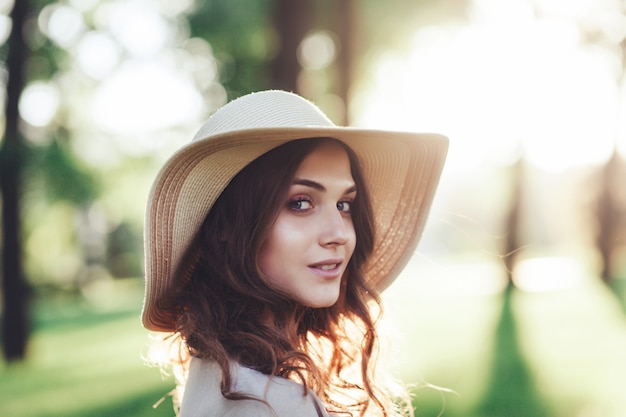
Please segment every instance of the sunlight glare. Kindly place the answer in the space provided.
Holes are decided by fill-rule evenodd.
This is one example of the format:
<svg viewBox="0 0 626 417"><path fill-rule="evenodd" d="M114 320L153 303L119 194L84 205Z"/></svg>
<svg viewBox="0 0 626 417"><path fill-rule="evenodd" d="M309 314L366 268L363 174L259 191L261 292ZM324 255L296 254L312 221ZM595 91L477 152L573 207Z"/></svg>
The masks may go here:
<svg viewBox="0 0 626 417"><path fill-rule="evenodd" d="M555 16L567 18L570 20L581 20L593 13L595 5L605 6L609 3L616 3L615 0L562 0L535 0L533 3L541 13L550 16Z"/></svg>
<svg viewBox="0 0 626 417"><path fill-rule="evenodd" d="M195 0L178 0L174 1L168 0L157 0L160 10L167 15L173 17L177 16L181 14L187 13L192 11L195 5Z"/></svg>
<svg viewBox="0 0 626 417"><path fill-rule="evenodd" d="M475 0L471 2L469 14L472 22L491 25L520 25L533 20L534 10L527 0L510 0L506 1L496 0Z"/></svg>
<svg viewBox="0 0 626 417"><path fill-rule="evenodd" d="M522 260L518 262L513 272L513 282L520 290L531 292L540 292L560 290L566 289L578 286L585 280L585 271L583 266L579 260L573 257L559 256L543 257Z"/></svg>
<svg viewBox="0 0 626 417"><path fill-rule="evenodd" d="M202 100L192 81L184 79L174 68L169 68L157 62L130 61L125 64L111 77L103 81L95 93L92 108L92 115L97 125L102 129L112 134L129 135L169 128L197 119L203 109Z"/></svg>
<svg viewBox="0 0 626 417"><path fill-rule="evenodd" d="M445 295L464 296L479 296L497 294L504 290L507 284L506 276L500 262L489 259L477 259L465 262L438 262L417 252L411 259L394 284L384 292L383 297L392 298L398 301L403 298L412 297L414 293L429 297Z"/></svg>
<svg viewBox="0 0 626 417"><path fill-rule="evenodd" d="M626 157L626 123L621 123L618 125L617 138L617 142L616 147L623 157ZM621 99L619 103L618 118L620 120L626 120L626 83L622 83L620 91L620 97Z"/></svg>
<svg viewBox="0 0 626 417"><path fill-rule="evenodd" d="M162 50L168 40L169 30L167 22L152 3L144 0L132 0L128 1L120 1L110 4L104 11L100 10L114 37L132 54L136 56L146 56L155 54Z"/></svg>
<svg viewBox="0 0 626 417"><path fill-rule="evenodd" d="M573 22L562 19L535 18L526 0L514 2L516 13L504 7L492 7L496 2L492 0L476 1L470 24L444 27L427 27L419 29L412 41L408 55L386 54L382 56L366 92L355 97L356 123L372 127L394 128L404 130L442 132L450 137L451 143L447 169L462 170L480 166L485 163L506 164L521 148L530 162L544 170L561 171L570 167L602 163L608 158L615 143L620 120L617 109L619 101L614 50L583 45L579 27Z"/></svg>

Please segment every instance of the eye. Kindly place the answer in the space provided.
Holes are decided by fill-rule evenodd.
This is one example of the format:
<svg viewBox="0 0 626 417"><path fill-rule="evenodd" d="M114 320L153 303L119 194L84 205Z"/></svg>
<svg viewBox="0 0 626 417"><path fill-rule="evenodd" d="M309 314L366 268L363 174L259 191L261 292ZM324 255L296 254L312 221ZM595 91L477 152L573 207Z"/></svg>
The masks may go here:
<svg viewBox="0 0 626 417"><path fill-rule="evenodd" d="M288 202L288 208L293 211L303 211L310 210L313 206L312 202L309 198L298 197Z"/></svg>
<svg viewBox="0 0 626 417"><path fill-rule="evenodd" d="M337 209L341 212L349 213L351 212L351 208L352 202L350 201L341 201L337 203Z"/></svg>

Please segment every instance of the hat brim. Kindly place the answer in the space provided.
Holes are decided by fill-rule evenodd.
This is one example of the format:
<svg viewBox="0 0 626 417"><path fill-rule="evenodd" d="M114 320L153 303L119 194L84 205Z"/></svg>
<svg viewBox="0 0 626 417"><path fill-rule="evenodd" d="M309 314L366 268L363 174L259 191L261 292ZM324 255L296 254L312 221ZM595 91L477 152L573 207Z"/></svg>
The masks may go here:
<svg viewBox="0 0 626 417"><path fill-rule="evenodd" d="M142 319L145 328L156 331L174 331L174 319L171 312L160 310L157 303L170 288L181 269L181 260L215 201L234 176L253 160L277 146L292 140L316 137L332 137L348 145L358 156L371 197L376 227L376 239L373 253L365 272L366 280L380 292L389 286L412 257L422 233L447 154L448 142L446 137L438 134L385 131L333 126L325 127L294 127L260 128L228 132L193 141L179 150L166 162L157 175L148 198L144 230L146 287Z"/></svg>

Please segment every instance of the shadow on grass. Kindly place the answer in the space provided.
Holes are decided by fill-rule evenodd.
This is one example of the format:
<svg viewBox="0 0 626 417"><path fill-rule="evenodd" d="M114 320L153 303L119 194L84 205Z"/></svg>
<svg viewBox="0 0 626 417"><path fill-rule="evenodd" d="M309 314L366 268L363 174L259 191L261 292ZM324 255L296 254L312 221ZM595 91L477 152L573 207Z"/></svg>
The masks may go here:
<svg viewBox="0 0 626 417"><path fill-rule="evenodd" d="M520 351L515 318L512 310L511 301L514 290L511 284L504 293L502 311L500 320L495 337L495 343L493 355L490 382L487 386L485 394L481 402L476 409L475 415L482 417L547 417L549 412L545 403L535 389L533 378Z"/></svg>
<svg viewBox="0 0 626 417"><path fill-rule="evenodd" d="M625 315L626 313L626 277L618 277L610 281L609 286L615 296Z"/></svg>

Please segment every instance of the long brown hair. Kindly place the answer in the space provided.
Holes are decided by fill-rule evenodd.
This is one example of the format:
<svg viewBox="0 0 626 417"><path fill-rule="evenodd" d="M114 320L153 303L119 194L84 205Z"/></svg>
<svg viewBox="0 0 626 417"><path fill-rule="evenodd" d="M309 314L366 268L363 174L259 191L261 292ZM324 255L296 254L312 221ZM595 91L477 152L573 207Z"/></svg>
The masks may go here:
<svg viewBox="0 0 626 417"><path fill-rule="evenodd" d="M369 304L381 306L377 292L367 284L362 272L374 246L374 222L369 196L357 157L349 147L332 138L311 138L292 141L273 149L250 163L233 179L215 203L205 220L190 253L191 276L178 278L186 283L163 302L171 306L178 306L177 329L191 356L217 361L222 370L222 393L228 399L239 399L248 397L233 391L229 363L234 361L269 375L278 375L296 380L315 392L329 408L361 415L371 406L380 409L382 415L388 415L389 404L375 384L372 368L377 347L376 323ZM352 219L356 235L356 246L344 276L338 302L327 308L313 308L302 306L266 283L258 267L258 255L286 198L291 181L301 162L325 140L341 144L348 154L353 178L357 188L357 197L352 207ZM356 369L354 375L347 372ZM268 312L272 320L267 320Z"/></svg>

